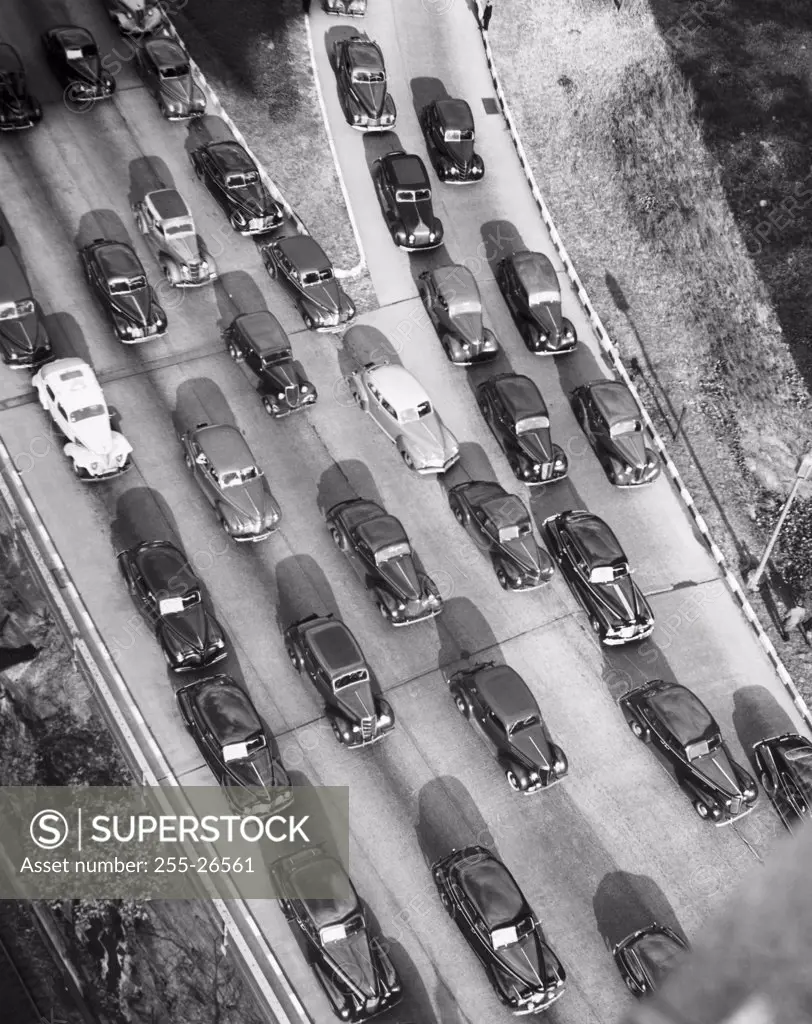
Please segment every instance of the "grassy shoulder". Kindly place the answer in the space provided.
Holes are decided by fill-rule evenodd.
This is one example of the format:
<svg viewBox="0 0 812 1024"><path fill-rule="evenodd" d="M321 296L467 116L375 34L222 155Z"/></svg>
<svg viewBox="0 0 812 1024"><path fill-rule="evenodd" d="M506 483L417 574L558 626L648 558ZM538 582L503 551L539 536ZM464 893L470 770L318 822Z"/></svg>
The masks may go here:
<svg viewBox="0 0 812 1024"><path fill-rule="evenodd" d="M705 135L708 131L694 90L674 57L674 35L665 19L666 0L625 0L621 8L591 0L550 0L542 7L529 0L514 0L510 18L500 18L496 7L490 33L498 68L537 178L572 260L666 439L683 416L683 428L670 450L734 570L746 568L764 545L765 531L793 478L796 463L812 433L812 416L806 384L779 316L770 282L754 259L754 246L730 205L730 183ZM782 645L775 628L772 635L809 700L812 688L804 682L812 666L809 648ZM723 0L691 7L692 27L705 10L733 6ZM760 611L768 622L781 612L768 596ZM670 4L674 18L686 18L686 4ZM790 603L798 597L783 586L781 600ZM717 76L718 64L708 64L706 78ZM733 63L742 56L732 49L727 60Z"/></svg>

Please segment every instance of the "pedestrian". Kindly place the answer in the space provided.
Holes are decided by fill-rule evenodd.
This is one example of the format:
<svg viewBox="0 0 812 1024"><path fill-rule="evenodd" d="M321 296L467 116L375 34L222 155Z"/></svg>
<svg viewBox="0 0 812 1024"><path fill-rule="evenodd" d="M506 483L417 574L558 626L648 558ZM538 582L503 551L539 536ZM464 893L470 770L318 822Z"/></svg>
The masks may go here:
<svg viewBox="0 0 812 1024"><path fill-rule="evenodd" d="M487 33L492 14L493 4L492 0L486 0L485 6L483 12L481 22L482 30Z"/></svg>

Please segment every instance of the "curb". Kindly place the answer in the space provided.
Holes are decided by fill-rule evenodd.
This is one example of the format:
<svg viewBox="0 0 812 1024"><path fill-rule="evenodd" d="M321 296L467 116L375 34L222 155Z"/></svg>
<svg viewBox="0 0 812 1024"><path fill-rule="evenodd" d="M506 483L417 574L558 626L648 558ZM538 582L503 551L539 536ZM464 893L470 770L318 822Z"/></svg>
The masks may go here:
<svg viewBox="0 0 812 1024"><path fill-rule="evenodd" d="M730 570L722 552L715 542L707 525L696 505L651 418L643 404L637 389L622 362L618 348L610 338L584 287L566 250L536 181L498 75L488 35L478 18L479 29L492 82L509 132L536 204L566 273L593 328L603 351L611 360L614 370L630 390L638 405L651 438L665 464L672 481L721 571L725 582L737 601L745 617L752 627L761 645L807 726L812 730L812 713L803 698L738 581Z"/></svg>
<svg viewBox="0 0 812 1024"><path fill-rule="evenodd" d="M267 172L262 163L250 147L244 136L223 106L218 96L195 61L191 58L181 36L169 17L164 13L164 22L171 38L181 46L189 57L189 63L194 76L206 96L207 104L207 113L213 113L223 121L231 132L233 137L246 151L258 169L261 180L272 196L281 206L300 234L313 237L307 227ZM362 254L362 262L348 271L335 269L336 276L340 278L358 276L365 267ZM339 177L343 192L343 183Z"/></svg>
<svg viewBox="0 0 812 1024"><path fill-rule="evenodd" d="M138 784L156 789L180 786L141 713L130 697L129 690L66 568L22 480L4 443L0 439L0 509L4 509L15 537L23 545L33 570L39 578L57 620L71 645L75 662L82 668L99 705L104 721L111 730ZM245 928L250 931L261 960L266 962L293 1008L300 1024L312 1023L243 899L214 897L209 900L223 930L233 941L259 1000L267 1009L274 1024L294 1024L273 989L243 933Z"/></svg>

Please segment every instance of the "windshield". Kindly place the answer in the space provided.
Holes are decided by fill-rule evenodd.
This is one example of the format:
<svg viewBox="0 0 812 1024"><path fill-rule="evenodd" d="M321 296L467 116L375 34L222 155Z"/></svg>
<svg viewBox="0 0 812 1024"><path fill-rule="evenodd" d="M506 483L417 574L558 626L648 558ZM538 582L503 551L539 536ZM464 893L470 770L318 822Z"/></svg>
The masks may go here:
<svg viewBox="0 0 812 1024"><path fill-rule="evenodd" d="M24 300L16 303L11 303L0 306L0 319L7 319L18 318L34 314L34 304L32 300Z"/></svg>
<svg viewBox="0 0 812 1024"><path fill-rule="evenodd" d="M610 425L610 436L614 437L625 434L642 431L642 425L639 421L631 420L626 420Z"/></svg>
<svg viewBox="0 0 812 1024"><path fill-rule="evenodd" d="M382 72L361 70L357 70L353 72L353 82L370 83L381 83L385 81L385 77Z"/></svg>
<svg viewBox="0 0 812 1024"><path fill-rule="evenodd" d="M430 189L407 190L403 189L396 190L395 200L399 203L427 201L431 198L431 193Z"/></svg>
<svg viewBox="0 0 812 1024"><path fill-rule="evenodd" d="M418 405L417 409L404 409L399 412L398 416L398 420L403 423L415 422L419 419L428 415L432 412L430 401L424 401Z"/></svg>
<svg viewBox="0 0 812 1024"><path fill-rule="evenodd" d="M358 915L338 924L326 926L320 929L319 934L320 939L323 945L325 945L346 939L350 935L355 934L363 930L363 919Z"/></svg>
<svg viewBox="0 0 812 1024"><path fill-rule="evenodd" d="M146 279L142 275L128 280L118 280L110 282L110 292L113 294L121 294L134 292L146 287Z"/></svg>
<svg viewBox="0 0 812 1024"><path fill-rule="evenodd" d="M301 280L304 285L314 285L320 282L325 282L333 279L333 273L332 269L328 268L320 271L311 271L303 274Z"/></svg>
<svg viewBox="0 0 812 1024"><path fill-rule="evenodd" d="M190 67L186 63L174 66L161 68L159 73L161 78L167 79L171 79L187 77L190 73Z"/></svg>
<svg viewBox="0 0 812 1024"><path fill-rule="evenodd" d="M168 226L164 229L162 229L166 235L172 235L189 234L194 233L194 226L191 221L183 222L182 223Z"/></svg>
<svg viewBox="0 0 812 1024"><path fill-rule="evenodd" d="M499 528L498 533L499 540L503 543L508 541L513 540L530 533L531 528L529 523L524 523L506 526Z"/></svg>
<svg viewBox="0 0 812 1024"><path fill-rule="evenodd" d="M408 542L401 543L391 544L376 552L374 556L375 562L378 565L396 558L409 556L412 553Z"/></svg>
<svg viewBox="0 0 812 1024"><path fill-rule="evenodd" d="M515 944L522 938L531 932L534 926L532 918L527 918L515 924L495 929L491 934L491 940L494 950L498 950Z"/></svg>
<svg viewBox="0 0 812 1024"><path fill-rule="evenodd" d="M610 584L621 578L629 575L627 564L613 566L600 566L591 570L589 578L590 583L597 584Z"/></svg>
<svg viewBox="0 0 812 1024"><path fill-rule="evenodd" d="M517 434L523 434L532 432L538 430L549 429L550 424L548 416L535 416L522 419L517 422L516 427Z"/></svg>
<svg viewBox="0 0 812 1024"><path fill-rule="evenodd" d="M258 172L254 171L249 171L245 173L230 175L227 180L227 188L241 188L251 184L255 184L258 180Z"/></svg>
<svg viewBox="0 0 812 1024"><path fill-rule="evenodd" d="M92 59L98 55L98 51L96 47L92 45L87 45L83 47L72 47L66 48L65 53L66 59L71 60Z"/></svg>
<svg viewBox="0 0 812 1024"><path fill-rule="evenodd" d="M71 423L77 423L90 418L107 415L107 411L104 405L93 405L72 412L69 418Z"/></svg>
<svg viewBox="0 0 812 1024"><path fill-rule="evenodd" d="M705 756L719 748L721 744L721 737L718 733L713 735L708 739L703 738L686 745L685 750L685 755L688 760L695 760Z"/></svg>
<svg viewBox="0 0 812 1024"><path fill-rule="evenodd" d="M447 142L474 141L474 132L471 130L464 130L446 129L444 133L444 140Z"/></svg>
<svg viewBox="0 0 812 1024"><path fill-rule="evenodd" d="M345 674L336 678L333 682L333 687L335 691L348 687L348 686L369 681L369 676L367 670L362 668Z"/></svg>
<svg viewBox="0 0 812 1024"><path fill-rule="evenodd" d="M225 763L231 763L237 761L244 760L257 750L262 749L266 746L265 736L261 733L258 734L243 742L228 744L223 747L222 754Z"/></svg>
<svg viewBox="0 0 812 1024"><path fill-rule="evenodd" d="M218 475L218 482L221 488L226 488L240 485L256 479L261 475L257 467L252 466L244 469L231 471Z"/></svg>
<svg viewBox="0 0 812 1024"><path fill-rule="evenodd" d="M201 596L199 591L195 590L185 595L177 597L165 598L159 601L158 605L160 614L165 615L178 614L191 607L201 602Z"/></svg>
<svg viewBox="0 0 812 1024"><path fill-rule="evenodd" d="M533 714L513 724L510 728L510 734L521 732L540 724L540 720L538 715Z"/></svg>

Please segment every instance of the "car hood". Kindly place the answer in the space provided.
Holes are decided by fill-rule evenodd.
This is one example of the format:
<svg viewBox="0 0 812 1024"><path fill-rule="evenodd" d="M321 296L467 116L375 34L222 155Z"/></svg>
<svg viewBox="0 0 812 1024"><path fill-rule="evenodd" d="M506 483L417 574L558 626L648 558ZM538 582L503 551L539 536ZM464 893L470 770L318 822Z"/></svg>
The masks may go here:
<svg viewBox="0 0 812 1024"><path fill-rule="evenodd" d="M610 584L589 584L597 599L611 614L620 624L632 624L642 617L648 617L649 613L642 594L629 575Z"/></svg>
<svg viewBox="0 0 812 1024"><path fill-rule="evenodd" d="M411 556L400 556L381 563L378 568L379 573L396 595L404 601L418 600L421 596L422 588Z"/></svg>
<svg viewBox="0 0 812 1024"><path fill-rule="evenodd" d="M399 204L398 211L402 225L407 234L413 234L418 238L427 237L434 227L434 217L432 204L429 199L417 202L407 202Z"/></svg>
<svg viewBox="0 0 812 1024"><path fill-rule="evenodd" d="M139 326L144 327L149 326L152 307L152 298L149 286L133 292L118 295L110 294L110 302L114 309L127 319Z"/></svg>
<svg viewBox="0 0 812 1024"><path fill-rule="evenodd" d="M542 465L551 461L553 453L552 441L549 429L540 429L517 435L517 441L522 451L530 458Z"/></svg>
<svg viewBox="0 0 812 1024"><path fill-rule="evenodd" d="M269 750L266 748L259 751L249 759L231 763L227 766L231 772L245 787L260 788L267 790L280 785L286 785L288 781L281 778L276 763L272 758Z"/></svg>
<svg viewBox="0 0 812 1024"><path fill-rule="evenodd" d="M197 653L202 654L208 644L209 636L209 629L208 618L201 602L179 613L165 616L163 620L166 628L179 641L193 649Z"/></svg>
<svg viewBox="0 0 812 1024"><path fill-rule="evenodd" d="M503 966L517 981L517 994L523 994L522 989L529 987L535 990L543 989L555 983L557 979L557 962L539 939L538 932L535 930L517 943L497 952L498 959Z"/></svg>
<svg viewBox="0 0 812 1024"><path fill-rule="evenodd" d="M70 425L74 439L91 452L98 455L108 455L112 453L114 445L114 437L110 424L109 418L105 416L99 416Z"/></svg>
<svg viewBox="0 0 812 1024"><path fill-rule="evenodd" d="M538 303L530 306L529 310L532 320L547 333L551 335L551 341L554 342L560 339L563 333L563 322L560 303Z"/></svg>
<svg viewBox="0 0 812 1024"><path fill-rule="evenodd" d="M341 310L341 293L337 280L332 280L304 287L303 292L308 301L312 303L319 309L329 314L338 314Z"/></svg>
<svg viewBox="0 0 812 1024"><path fill-rule="evenodd" d="M693 768L700 774L714 787L729 797L742 797L742 790L729 757L723 746L690 762Z"/></svg>
<svg viewBox="0 0 812 1024"><path fill-rule="evenodd" d="M457 445L453 437L434 413L415 422L404 426L404 434L410 443L418 447L425 456L432 461L437 460L444 462L457 450Z"/></svg>
<svg viewBox="0 0 812 1024"><path fill-rule="evenodd" d="M0 320L0 335L6 348L15 353L25 355L33 354L44 343L42 326L36 314L31 314L20 318L4 320Z"/></svg>
<svg viewBox="0 0 812 1024"><path fill-rule="evenodd" d="M352 88L353 94L361 105L366 115L372 118L378 118L383 114L387 92L386 82L378 83L372 83L352 82Z"/></svg>
<svg viewBox="0 0 812 1024"><path fill-rule="evenodd" d="M91 85L96 85L101 79L101 62L99 56L77 59L69 61L68 66L73 74L79 79Z"/></svg>
<svg viewBox="0 0 812 1024"><path fill-rule="evenodd" d="M636 470L644 470L648 463L648 452L641 432L633 432L612 438L610 442L621 459Z"/></svg>
<svg viewBox="0 0 812 1024"><path fill-rule="evenodd" d="M281 391L286 391L289 387L300 388L305 381L305 379L297 368L296 364L293 360L289 360L282 363L274 364L263 368L264 375Z"/></svg>
<svg viewBox="0 0 812 1024"><path fill-rule="evenodd" d="M196 91L191 76L187 76L183 78L162 79L160 83L160 90L162 97L168 101L181 104L185 107L188 106L193 99Z"/></svg>
<svg viewBox="0 0 812 1024"><path fill-rule="evenodd" d="M371 949L366 931L359 931L335 942L330 943L325 949L325 953L338 969L338 973L350 983L352 988L356 989L359 1001L379 996L380 985L379 978L374 966L375 957Z"/></svg>
<svg viewBox="0 0 812 1024"><path fill-rule="evenodd" d="M483 320L481 312L468 312L458 314L451 318L452 323L456 329L464 339L471 344L475 344L484 342L484 331Z"/></svg>
<svg viewBox="0 0 812 1024"><path fill-rule="evenodd" d="M544 770L550 770L554 761L546 734L541 726L537 725L514 734L510 738L511 746L533 765Z"/></svg>
<svg viewBox="0 0 812 1024"><path fill-rule="evenodd" d="M275 211L275 204L262 182L257 182L238 189L233 189L228 192L229 198L233 205L250 218L267 216Z"/></svg>
<svg viewBox="0 0 812 1024"><path fill-rule="evenodd" d="M220 492L223 500L242 518L246 521L260 526L271 513L276 511L276 504L270 492L266 478L263 476L235 487L227 488Z"/></svg>
<svg viewBox="0 0 812 1024"><path fill-rule="evenodd" d="M540 554L537 542L531 534L503 542L501 545L504 550L524 573L538 574L541 568L540 563Z"/></svg>
<svg viewBox="0 0 812 1024"><path fill-rule="evenodd" d="M371 686L367 683L347 686L335 693L335 699L343 714L353 723L360 722L361 719L375 716L376 712Z"/></svg>
<svg viewBox="0 0 812 1024"><path fill-rule="evenodd" d="M18 95L11 87L0 84L0 110L2 110L8 115L12 117L19 117L25 115L29 109L28 98L24 95Z"/></svg>
<svg viewBox="0 0 812 1024"><path fill-rule="evenodd" d="M443 145L448 156L461 168L465 169L469 167L473 160L474 152L474 145L473 141L448 142L444 141Z"/></svg>
<svg viewBox="0 0 812 1024"><path fill-rule="evenodd" d="M188 235L171 236L171 240L164 239L162 244L180 263L188 265L199 263L202 257L200 251L197 235L190 232Z"/></svg>

